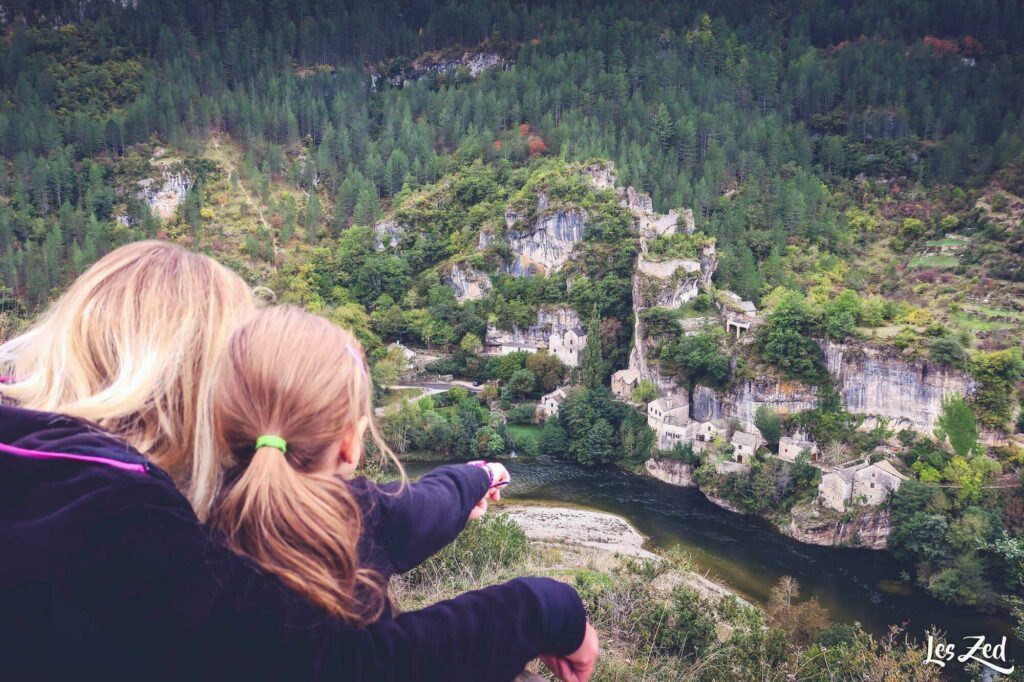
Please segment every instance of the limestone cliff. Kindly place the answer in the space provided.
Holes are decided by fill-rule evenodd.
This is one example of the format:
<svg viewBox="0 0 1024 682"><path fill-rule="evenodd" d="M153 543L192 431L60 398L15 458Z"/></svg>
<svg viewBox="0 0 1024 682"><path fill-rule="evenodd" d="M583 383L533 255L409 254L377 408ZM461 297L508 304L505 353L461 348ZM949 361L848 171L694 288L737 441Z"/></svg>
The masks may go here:
<svg viewBox="0 0 1024 682"><path fill-rule="evenodd" d="M650 476L666 483L682 487L692 487L696 486L693 476L693 470L691 466L677 460L657 458L651 458L645 462L645 469Z"/></svg>
<svg viewBox="0 0 1024 682"><path fill-rule="evenodd" d="M377 223L374 227L374 242L375 250L380 251L397 246L406 230L406 227L393 220L389 219Z"/></svg>
<svg viewBox="0 0 1024 682"><path fill-rule="evenodd" d="M700 291L708 289L718 263L713 243L703 249L699 260L681 259L655 260L647 256L647 241L656 237L673 235L680 227L687 233L694 233L694 221L692 211L687 209L681 214L675 211L663 215L654 212L651 197L630 187L622 188L616 187L617 179L613 163L603 162L589 165L583 171L595 188L614 192L619 199L619 203L633 214L639 238L640 252L637 257L632 283L634 326L634 336L629 359L629 369L637 371L641 378L653 381L666 394L680 389L672 378L661 376L657 369L647 362L648 342L640 314L643 310L654 307L678 308L696 298Z"/></svg>
<svg viewBox="0 0 1024 682"><path fill-rule="evenodd" d="M382 83L395 87L431 76L452 75L462 69L470 78L476 78L486 72L496 68L506 68L507 62L498 52L486 50L470 51L443 56L432 53L422 55L403 67L392 72L382 74L375 68L370 69L371 84L376 88Z"/></svg>
<svg viewBox="0 0 1024 682"><path fill-rule="evenodd" d="M516 276L529 276L537 274L547 274L560 268L572 257L576 244L583 238L589 216L585 210L571 206L552 209L547 196L541 193L537 195L536 218L531 225L524 226L520 215L514 209L508 208L505 215L507 235L512 258L507 267L509 272Z"/></svg>
<svg viewBox="0 0 1024 682"><path fill-rule="evenodd" d="M835 514L821 512L813 504L794 508L790 523L782 528L784 532L800 542L825 546L844 546L859 547L879 550L886 549L888 537L891 531L890 510L877 508L865 509L854 514L851 518L841 517L837 518Z"/></svg>
<svg viewBox="0 0 1024 682"><path fill-rule="evenodd" d="M552 335L564 336L568 331L573 331L579 334L584 334L582 323L574 310L567 307L558 307L554 308L543 308L538 311L536 323L524 329L515 327L511 330L503 330L492 327L487 328L486 342L490 346L518 346L528 349L547 348Z"/></svg>
<svg viewBox="0 0 1024 682"><path fill-rule="evenodd" d="M480 300L492 287L492 283L488 275L465 265L455 264L451 268L448 274L443 277L442 281L452 287L455 292L456 300L461 303L470 300Z"/></svg>
<svg viewBox="0 0 1024 682"><path fill-rule="evenodd" d="M174 217L179 205L193 185L193 180L184 172L179 170L175 171L165 168L160 178L147 178L139 182L139 188L138 196L146 202L152 212L162 220L169 220Z"/></svg>
<svg viewBox="0 0 1024 682"><path fill-rule="evenodd" d="M763 377L757 379L739 382L728 390L720 391L700 385L695 387L691 404L691 417L703 422L714 419L730 420L736 418L743 426L744 430L752 430L754 426L754 415L760 405L769 405L778 413L789 414L812 409L817 405L817 389L799 383Z"/></svg>
<svg viewBox="0 0 1024 682"><path fill-rule="evenodd" d="M974 381L963 372L938 366L925 359L905 359L897 349L884 349L827 341L821 343L827 366L847 409L854 413L891 418L893 429L910 428L922 433L931 434L942 409L941 400L946 394L969 395L974 389Z"/></svg>

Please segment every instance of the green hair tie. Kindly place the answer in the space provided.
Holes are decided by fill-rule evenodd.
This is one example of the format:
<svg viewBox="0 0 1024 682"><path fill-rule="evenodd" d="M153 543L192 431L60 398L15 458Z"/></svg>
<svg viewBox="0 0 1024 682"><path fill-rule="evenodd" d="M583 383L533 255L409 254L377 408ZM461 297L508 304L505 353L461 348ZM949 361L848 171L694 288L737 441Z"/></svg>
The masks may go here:
<svg viewBox="0 0 1024 682"><path fill-rule="evenodd" d="M263 447L268 447L277 449L284 453L287 451L287 444L285 440L279 436L269 435L263 435L256 440L256 451Z"/></svg>

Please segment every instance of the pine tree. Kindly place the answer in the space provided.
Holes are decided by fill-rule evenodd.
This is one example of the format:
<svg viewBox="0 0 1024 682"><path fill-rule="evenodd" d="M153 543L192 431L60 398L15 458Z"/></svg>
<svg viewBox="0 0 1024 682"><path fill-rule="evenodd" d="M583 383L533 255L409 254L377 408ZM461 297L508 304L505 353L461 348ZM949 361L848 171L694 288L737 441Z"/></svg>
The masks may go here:
<svg viewBox="0 0 1024 682"><path fill-rule="evenodd" d="M606 370L600 331L600 317L595 304L588 326L586 344L580 356L580 369L581 383L586 387L592 389L602 386L604 382Z"/></svg>

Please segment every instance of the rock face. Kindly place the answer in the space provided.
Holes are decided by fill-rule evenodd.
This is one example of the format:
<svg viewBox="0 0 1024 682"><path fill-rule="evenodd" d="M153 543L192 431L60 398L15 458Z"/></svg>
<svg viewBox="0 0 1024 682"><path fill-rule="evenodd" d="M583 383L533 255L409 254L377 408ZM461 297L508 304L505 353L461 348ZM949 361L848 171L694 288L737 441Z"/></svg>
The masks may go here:
<svg viewBox="0 0 1024 682"><path fill-rule="evenodd" d="M402 236L406 230L405 226L401 225L394 220L389 219L377 223L374 227L374 242L375 250L379 252L389 248L394 248L399 244Z"/></svg>
<svg viewBox="0 0 1024 682"><path fill-rule="evenodd" d="M846 407L850 412L889 418L894 429L909 428L930 435L942 410L941 403L944 396L951 394L965 396L974 391L974 381L964 373L937 366L925 360L908 361L893 350L883 350L867 347L857 347L831 342L821 342L826 363Z"/></svg>
<svg viewBox="0 0 1024 682"><path fill-rule="evenodd" d="M754 415L760 405L769 405L779 413L790 414L815 408L818 400L817 389L795 382L783 381L767 378L743 381L730 390L719 392L711 388L699 385L694 388L691 406L692 418L701 421L737 419L742 425L744 430L750 431L754 429Z"/></svg>
<svg viewBox="0 0 1024 682"><path fill-rule="evenodd" d="M677 309L697 297L705 277L699 262L693 260L673 259L662 261L649 261L642 256L638 259L636 276L646 278L640 285L641 300L639 304L642 308L657 307ZM705 278L710 281L710 273Z"/></svg>
<svg viewBox="0 0 1024 682"><path fill-rule="evenodd" d="M525 329L515 327L510 331L488 327L486 335L486 344L490 353L505 354L520 350L531 352L541 349L547 349L569 367L577 367L579 354L586 343L586 335L578 316L573 309L566 307L539 309L536 323Z"/></svg>
<svg viewBox="0 0 1024 682"><path fill-rule="evenodd" d="M886 509L877 509L860 513L848 521L838 520L831 516L818 515L813 508L799 507L794 509L791 523L783 529L788 535L801 542L824 546L850 546L880 550L887 548L887 540L891 530L890 512Z"/></svg>
<svg viewBox="0 0 1024 682"><path fill-rule="evenodd" d="M456 300L461 303L468 300L480 300L492 286L492 282L487 274L464 265L457 264L452 266L448 275L443 278L443 282L454 288Z"/></svg>
<svg viewBox="0 0 1024 682"><path fill-rule="evenodd" d="M492 69L506 67L506 62L499 53L491 51L466 52L459 56L436 60L424 57L417 58L399 73L391 76L385 76L374 71L370 74L372 85L376 88L382 81L393 87L401 86L408 82L418 80L429 76L454 74L460 67L464 67L471 78L475 78Z"/></svg>
<svg viewBox="0 0 1024 682"><path fill-rule="evenodd" d="M576 243L582 240L589 216L585 210L573 207L548 212L548 198L539 193L537 205L538 218L526 229L519 227L520 219L518 214L511 210L506 211L506 221L508 241L513 257L507 271L516 276L545 275L560 268L572 257Z"/></svg>
<svg viewBox="0 0 1024 682"><path fill-rule="evenodd" d="M151 211L162 220L169 220L173 218L179 205L193 185L192 179L182 172L171 172L165 170L161 179L147 178L138 182L140 188L139 197L146 201Z"/></svg>
<svg viewBox="0 0 1024 682"><path fill-rule="evenodd" d="M684 487L693 487L697 485L693 479L693 470L691 466L680 461L667 459L651 458L645 462L645 469L650 476L669 484Z"/></svg>

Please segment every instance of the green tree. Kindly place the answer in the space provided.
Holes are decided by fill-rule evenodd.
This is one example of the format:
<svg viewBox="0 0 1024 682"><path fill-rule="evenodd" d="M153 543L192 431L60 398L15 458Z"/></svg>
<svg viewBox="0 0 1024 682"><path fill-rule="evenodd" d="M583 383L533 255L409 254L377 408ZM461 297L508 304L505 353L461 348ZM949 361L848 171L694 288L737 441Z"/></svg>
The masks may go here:
<svg viewBox="0 0 1024 682"><path fill-rule="evenodd" d="M757 334L757 340L762 357L769 363L779 368L788 378L818 385L828 381L823 353L814 340L817 330L817 325L813 315L799 294L791 292L786 294L767 318Z"/></svg>
<svg viewBox="0 0 1024 682"><path fill-rule="evenodd" d="M756 409L754 421L755 425L769 444L777 444L782 434L782 420L778 413L769 405L763 404Z"/></svg>
<svg viewBox="0 0 1024 682"><path fill-rule="evenodd" d="M473 355L480 353L483 347L483 345L479 337L475 334L471 332L467 332L460 342L460 350L465 353Z"/></svg>
<svg viewBox="0 0 1024 682"><path fill-rule="evenodd" d="M594 389L603 385L606 374L606 370L600 330L600 317L595 305L587 330L587 342L580 356L580 372L582 385L588 388Z"/></svg>
<svg viewBox="0 0 1024 682"><path fill-rule="evenodd" d="M569 447L568 437L565 430L559 423L558 419L549 418L545 423L541 434L540 443L540 454L550 457L563 457L568 453Z"/></svg>
<svg viewBox="0 0 1024 682"><path fill-rule="evenodd" d="M962 457L980 453L979 433L975 416L970 408L961 396L950 394L942 399L942 411L936 423L935 435L941 441L948 440L955 453Z"/></svg>
<svg viewBox="0 0 1024 682"><path fill-rule="evenodd" d="M609 422L603 418L597 418L587 435L584 448L578 461L585 465L593 465L609 463L615 459L615 431Z"/></svg>
<svg viewBox="0 0 1024 682"><path fill-rule="evenodd" d="M656 385L651 381L647 379L642 379L637 385L632 392L631 397L632 401L638 403L647 403L656 399L660 393Z"/></svg>
<svg viewBox="0 0 1024 682"><path fill-rule="evenodd" d="M516 397L520 399L534 392L536 383L536 379L533 373L529 370L524 368L515 371L509 378L506 384L506 388Z"/></svg>

